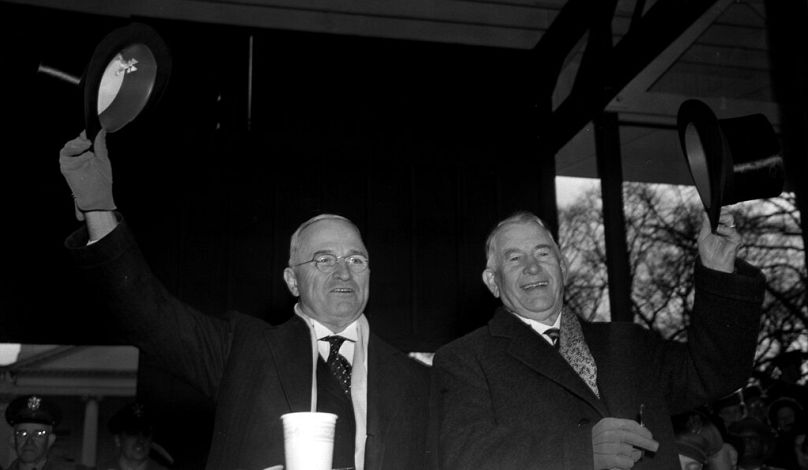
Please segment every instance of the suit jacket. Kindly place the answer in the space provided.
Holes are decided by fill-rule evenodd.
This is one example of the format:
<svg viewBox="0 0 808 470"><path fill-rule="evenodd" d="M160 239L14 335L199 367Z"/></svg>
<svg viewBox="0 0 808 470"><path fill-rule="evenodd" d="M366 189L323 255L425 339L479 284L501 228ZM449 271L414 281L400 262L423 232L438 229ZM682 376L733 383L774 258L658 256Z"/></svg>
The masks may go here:
<svg viewBox="0 0 808 470"><path fill-rule="evenodd" d="M247 315L232 312L220 318L203 314L172 296L151 273L125 223L121 222L114 231L91 246L86 246L86 231L82 228L65 241L79 268L85 272L89 289L117 319L125 337L168 371L183 378L216 402L213 437L206 467L212 470L241 469L260 469L284 463L282 414L297 411L309 411L312 369L310 332L305 322L296 316L277 327ZM371 333L368 343L367 433L365 467L369 470L390 470L420 468L424 467L429 385L428 370Z"/></svg>
<svg viewBox="0 0 808 470"><path fill-rule="evenodd" d="M763 290L762 274L741 261L736 276L697 267L694 309L686 343L663 340L654 333L630 322L596 323L582 322L582 331L598 368L599 400L561 356L529 326L501 308L487 325L437 350L433 385L438 408L439 458L442 469L593 469L592 427L604 417L637 419L640 405L644 403L644 424L661 444L655 454L646 453L634 468L680 469L670 417L728 393L744 384L750 372L756 345Z"/></svg>

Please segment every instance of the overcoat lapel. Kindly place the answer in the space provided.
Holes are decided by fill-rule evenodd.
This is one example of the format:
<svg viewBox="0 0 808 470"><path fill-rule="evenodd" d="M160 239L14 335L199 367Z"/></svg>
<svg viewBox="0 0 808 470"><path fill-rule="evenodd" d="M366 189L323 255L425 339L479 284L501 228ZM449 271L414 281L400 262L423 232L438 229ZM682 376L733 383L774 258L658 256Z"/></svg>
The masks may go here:
<svg viewBox="0 0 808 470"><path fill-rule="evenodd" d="M608 325L596 323L582 322L582 330L587 343L598 367L598 386L602 397L610 412L610 416L627 419L637 420L641 401L638 394L641 387L635 382L639 380L654 380L650 377L642 377L642 371L636 371L633 358L647 352L637 349L637 342L631 335L631 328L623 328L624 325L613 323Z"/></svg>
<svg viewBox="0 0 808 470"><path fill-rule="evenodd" d="M371 333L368 349L368 369L368 386L367 399L368 403L367 420L367 436L365 463L367 469L377 469L382 467L384 458L385 444L388 430L400 408L402 400L399 398L400 392L406 388L402 374L396 372L395 368L398 361L391 360L395 352L381 342Z"/></svg>
<svg viewBox="0 0 808 470"><path fill-rule="evenodd" d="M568 390L572 394L578 397L604 416L608 416L608 411L603 402L599 400L563 357L526 324L500 308L489 323L489 329L493 337L501 337L511 341L507 347L507 353L530 368ZM600 366L596 358L596 363L600 370Z"/></svg>
<svg viewBox="0 0 808 470"><path fill-rule="evenodd" d="M290 411L310 411L312 376L312 349L310 333L307 325L298 316L293 316L292 318L277 328L270 330L271 334L265 336L265 343L272 353L278 373L278 379L288 404Z"/></svg>

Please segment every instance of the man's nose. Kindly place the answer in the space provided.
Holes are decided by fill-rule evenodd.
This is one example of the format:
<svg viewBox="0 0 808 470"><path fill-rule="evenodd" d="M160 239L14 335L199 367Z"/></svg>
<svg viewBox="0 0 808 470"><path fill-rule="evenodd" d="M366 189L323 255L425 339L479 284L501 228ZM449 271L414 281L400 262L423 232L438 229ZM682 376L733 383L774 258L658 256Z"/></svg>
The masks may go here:
<svg viewBox="0 0 808 470"><path fill-rule="evenodd" d="M334 272L337 277L341 279L346 280L350 278L352 274L348 265L348 261L343 258L338 258L335 267Z"/></svg>
<svg viewBox="0 0 808 470"><path fill-rule="evenodd" d="M535 274L541 271L542 267L538 260L534 257L527 257L525 262L524 271L531 274Z"/></svg>

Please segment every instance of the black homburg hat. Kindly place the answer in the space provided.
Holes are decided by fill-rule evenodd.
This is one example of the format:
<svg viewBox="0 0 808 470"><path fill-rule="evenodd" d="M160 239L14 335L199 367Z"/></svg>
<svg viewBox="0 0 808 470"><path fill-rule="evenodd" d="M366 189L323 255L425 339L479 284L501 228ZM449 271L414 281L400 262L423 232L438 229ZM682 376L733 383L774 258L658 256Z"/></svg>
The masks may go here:
<svg viewBox="0 0 808 470"><path fill-rule="evenodd" d="M717 228L721 207L739 202L778 196L783 191L784 179L783 159L779 154L780 146L772 125L762 113L719 120L708 106L700 100L691 99L684 102L679 108L677 122L680 143L700 198L709 217L713 231Z"/></svg>

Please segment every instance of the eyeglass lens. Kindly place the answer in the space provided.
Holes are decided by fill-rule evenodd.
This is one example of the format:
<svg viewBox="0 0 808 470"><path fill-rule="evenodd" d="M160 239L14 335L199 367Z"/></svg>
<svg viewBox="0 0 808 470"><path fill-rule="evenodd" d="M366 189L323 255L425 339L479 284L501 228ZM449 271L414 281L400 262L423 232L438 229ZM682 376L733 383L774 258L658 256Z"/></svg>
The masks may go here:
<svg viewBox="0 0 808 470"><path fill-rule="evenodd" d="M339 260L343 260L351 271L356 273L365 271L368 265L368 261L365 257L358 255L354 255L343 257L339 257L332 255L324 255L317 257L314 261L315 267L319 270L325 272L329 272L335 269Z"/></svg>
<svg viewBox="0 0 808 470"><path fill-rule="evenodd" d="M46 430L39 430L31 432L24 430L15 431L15 435L17 438L22 440L27 439L30 437L36 439L41 439L48 435Z"/></svg>

